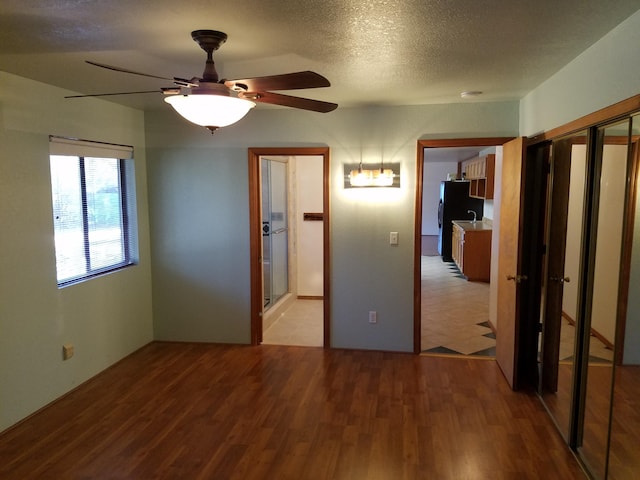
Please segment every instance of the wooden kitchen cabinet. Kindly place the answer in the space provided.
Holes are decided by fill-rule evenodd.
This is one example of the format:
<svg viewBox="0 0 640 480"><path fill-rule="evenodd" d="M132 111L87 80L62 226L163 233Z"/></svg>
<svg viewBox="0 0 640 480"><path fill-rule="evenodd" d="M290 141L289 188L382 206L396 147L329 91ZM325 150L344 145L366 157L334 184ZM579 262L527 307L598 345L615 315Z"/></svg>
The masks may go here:
<svg viewBox="0 0 640 480"><path fill-rule="evenodd" d="M495 154L488 154L488 155L467 160L462 163L462 171L465 175L465 179L470 181L469 195L475 198L490 199L494 199L495 160Z"/></svg>
<svg viewBox="0 0 640 480"><path fill-rule="evenodd" d="M452 257L457 266L462 272L464 249L464 230L459 225L454 222L452 228Z"/></svg>
<svg viewBox="0 0 640 480"><path fill-rule="evenodd" d="M492 233L491 226L484 222L480 221L475 223L463 221L459 222L454 221L452 232L452 256L454 261L464 276L470 281L477 281L490 282L491 244Z"/></svg>

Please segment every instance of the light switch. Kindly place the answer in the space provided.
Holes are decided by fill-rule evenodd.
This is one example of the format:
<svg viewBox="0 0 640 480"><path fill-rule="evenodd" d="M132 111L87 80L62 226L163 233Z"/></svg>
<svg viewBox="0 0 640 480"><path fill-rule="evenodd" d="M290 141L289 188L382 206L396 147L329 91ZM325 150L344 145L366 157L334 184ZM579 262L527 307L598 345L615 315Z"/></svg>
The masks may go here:
<svg viewBox="0 0 640 480"><path fill-rule="evenodd" d="M67 344L63 345L63 360L67 360L73 357L74 353L74 346L71 344Z"/></svg>
<svg viewBox="0 0 640 480"><path fill-rule="evenodd" d="M398 232L390 232L389 243L392 245L398 245Z"/></svg>

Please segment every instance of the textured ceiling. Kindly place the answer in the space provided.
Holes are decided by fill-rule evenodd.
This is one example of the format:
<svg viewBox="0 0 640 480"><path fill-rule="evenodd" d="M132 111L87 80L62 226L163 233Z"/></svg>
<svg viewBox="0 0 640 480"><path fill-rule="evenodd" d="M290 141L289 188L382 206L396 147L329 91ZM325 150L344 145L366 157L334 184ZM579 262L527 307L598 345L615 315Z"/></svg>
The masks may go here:
<svg viewBox="0 0 640 480"><path fill-rule="evenodd" d="M89 60L162 76L188 78L201 75L206 54L190 39L191 30L212 29L227 32L229 39L213 57L222 78L238 78L276 74L310 69L322 74L333 83L329 88L294 92L299 95L338 103L342 106L418 104L459 102L462 90L481 90L485 94L475 101L513 100L522 97L640 8L640 0L326 0L236 0L232 2L156 0L48 0L0 0L0 70L86 94L154 89L171 85L164 81L104 70L84 63ZM108 97L112 101L146 109L164 106L160 94Z"/></svg>

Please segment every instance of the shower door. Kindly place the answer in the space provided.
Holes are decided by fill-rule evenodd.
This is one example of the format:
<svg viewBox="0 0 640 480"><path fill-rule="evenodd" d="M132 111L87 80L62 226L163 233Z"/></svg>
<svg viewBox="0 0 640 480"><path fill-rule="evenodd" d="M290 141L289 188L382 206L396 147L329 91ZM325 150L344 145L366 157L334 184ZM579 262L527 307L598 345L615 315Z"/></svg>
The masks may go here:
<svg viewBox="0 0 640 480"><path fill-rule="evenodd" d="M279 160L261 157L262 211L263 267L264 308L265 311L275 304L289 290L288 269L288 237L289 233L288 224L287 197L287 162Z"/></svg>

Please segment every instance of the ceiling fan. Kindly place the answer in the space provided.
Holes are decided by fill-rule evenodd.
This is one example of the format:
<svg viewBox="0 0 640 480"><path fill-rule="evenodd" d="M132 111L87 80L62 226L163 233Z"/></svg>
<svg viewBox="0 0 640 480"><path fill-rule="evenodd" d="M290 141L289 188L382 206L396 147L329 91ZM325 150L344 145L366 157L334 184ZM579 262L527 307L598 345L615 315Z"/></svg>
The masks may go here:
<svg viewBox="0 0 640 480"><path fill-rule="evenodd" d="M189 79L177 77L171 78L153 75L91 61L86 62L92 65L119 72L172 81L175 86L159 89L165 96L165 101L173 106L176 111L189 121L205 127L213 133L217 128L229 125L241 119L256 103L266 103L325 113L335 110L338 104L276 93L270 90L288 90L317 88L330 86L330 82L323 76L311 71L305 71L260 77L233 80L219 79L213 59L213 54L227 39L227 34L212 30L196 30L191 33L192 38L208 54L202 78L196 77ZM147 93L157 93L158 89L149 91L124 92L66 96L65 98L78 98Z"/></svg>

